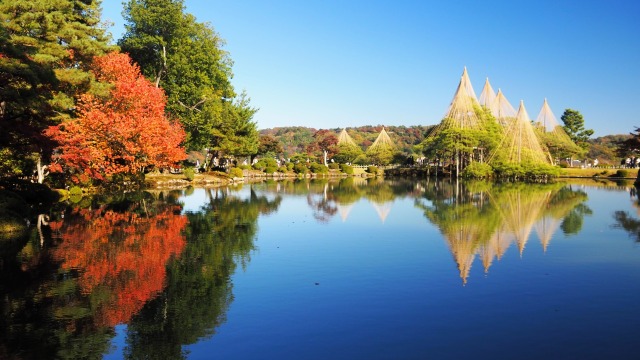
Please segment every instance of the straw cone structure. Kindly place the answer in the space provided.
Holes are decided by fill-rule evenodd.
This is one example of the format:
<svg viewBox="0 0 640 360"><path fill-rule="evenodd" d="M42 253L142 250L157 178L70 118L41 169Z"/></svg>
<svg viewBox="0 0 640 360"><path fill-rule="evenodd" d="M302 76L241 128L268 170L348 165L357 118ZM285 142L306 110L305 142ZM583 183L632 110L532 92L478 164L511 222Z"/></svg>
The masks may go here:
<svg viewBox="0 0 640 360"><path fill-rule="evenodd" d="M341 132L338 137L338 145L350 145L357 146L357 145L350 135L347 133L346 128L341 131Z"/></svg>
<svg viewBox="0 0 640 360"><path fill-rule="evenodd" d="M488 109L492 109L492 106L496 98L496 94L491 86L491 85L488 78L487 77L483 88L483 89L479 98L479 101L480 105Z"/></svg>
<svg viewBox="0 0 640 360"><path fill-rule="evenodd" d="M465 66L460 82L449 107L439 128L446 128L453 127L467 129L475 129L480 127L479 120L475 112L475 107L479 105L478 101L471 83L466 67Z"/></svg>
<svg viewBox="0 0 640 360"><path fill-rule="evenodd" d="M511 122L505 130L505 136L495 152L490 157L490 162L496 159L496 153L505 154L507 157L501 160L513 163L550 163L549 158L540 143L538 138L535 133L523 101L521 101L517 115L515 120Z"/></svg>
<svg viewBox="0 0 640 360"><path fill-rule="evenodd" d="M540 136L549 147L577 150L579 150L579 148L571 139L562 126L560 126L548 103L546 98L545 98L541 109L535 121L536 129L539 133Z"/></svg>
<svg viewBox="0 0 640 360"><path fill-rule="evenodd" d="M383 128L378 136L374 142L370 147L369 149L374 149L378 148L387 147L393 148L395 147L393 143L385 129Z"/></svg>
<svg viewBox="0 0 640 360"><path fill-rule="evenodd" d="M513 107L505 96L500 88L490 108L493 115L500 124L504 126L508 126L512 121L516 117L517 113L514 107Z"/></svg>

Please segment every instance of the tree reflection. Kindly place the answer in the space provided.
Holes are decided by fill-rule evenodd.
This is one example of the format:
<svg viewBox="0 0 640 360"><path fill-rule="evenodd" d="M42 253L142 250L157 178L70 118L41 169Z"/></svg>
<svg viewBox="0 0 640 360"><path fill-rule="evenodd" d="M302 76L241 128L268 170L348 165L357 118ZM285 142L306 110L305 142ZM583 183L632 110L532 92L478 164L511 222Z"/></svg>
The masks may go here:
<svg viewBox="0 0 640 360"><path fill-rule="evenodd" d="M591 215L591 210L583 203L587 198L586 193L561 184L505 184L498 186L484 182L442 182L428 183L422 198L416 200L416 206L424 211L425 216L439 228L448 244L458 268L463 284L467 281L475 256L480 255L486 273L495 259L500 259L511 244L516 244L521 257L531 234L535 230L545 252L555 232L561 226L566 234L580 232L584 215Z"/></svg>
<svg viewBox="0 0 640 360"><path fill-rule="evenodd" d="M270 193L304 196L312 212L314 219L322 223L327 223L339 212L343 221L347 220L352 205L361 199L368 199L378 214L380 219L383 223L391 210L394 200L399 197L416 196L414 185L416 181L406 180L385 180L377 178L366 178L351 177L343 178L290 180L274 183L266 183L259 186L260 190Z"/></svg>
<svg viewBox="0 0 640 360"><path fill-rule="evenodd" d="M238 266L245 266L249 260L257 232L257 220L260 214L268 214L277 210L281 201L280 196L271 201L266 197L258 195L251 189L249 198L243 199L235 196L226 189L207 190L208 203L203 207L201 212L187 214L189 221L187 228L187 244L183 256L168 267L168 285L161 295L146 305L139 314L135 316L129 324L125 357L132 359L144 358L157 359L173 359L186 357L182 347L214 334L216 328L226 320L226 311L233 300L232 287L230 278Z"/></svg>
<svg viewBox="0 0 640 360"><path fill-rule="evenodd" d="M625 211L615 211L613 216L616 223L611 226L614 228L621 229L627 232L630 237L636 242L640 243L640 220L632 215ZM640 197L638 196L637 187L630 187L630 195L633 202L632 203L640 215Z"/></svg>
<svg viewBox="0 0 640 360"><path fill-rule="evenodd" d="M185 216L179 216L180 208L176 205L150 209L143 198L142 202L129 204L125 211L118 211L111 206L102 206L97 209L75 209L66 213L64 220L49 222L54 238L60 241L60 245L53 250L53 258L60 262L62 271L79 271L77 281L81 292L92 297L92 305L96 323L100 326L112 326L128 322L132 315L138 312L147 300L152 298L163 288L165 279L165 267L169 259L181 253L185 245L183 234L187 220Z"/></svg>
<svg viewBox="0 0 640 360"><path fill-rule="evenodd" d="M110 340L114 335L113 325L125 322L164 287L166 264L184 248L185 242L183 235L187 219L180 214L180 207L174 204L156 201L148 194L138 194L131 197L105 200L91 199L85 202L84 207L72 206L60 212L52 212L52 220L37 227L30 238L20 244L22 250L2 253L2 333L0 344L0 358L71 358L100 358L109 350Z"/></svg>

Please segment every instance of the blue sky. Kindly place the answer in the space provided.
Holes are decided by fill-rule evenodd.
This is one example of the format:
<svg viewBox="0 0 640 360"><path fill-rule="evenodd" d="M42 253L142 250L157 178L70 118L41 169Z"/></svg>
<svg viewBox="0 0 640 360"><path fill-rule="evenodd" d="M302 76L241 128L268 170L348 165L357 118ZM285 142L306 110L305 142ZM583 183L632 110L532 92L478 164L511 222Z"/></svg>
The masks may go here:
<svg viewBox="0 0 640 360"><path fill-rule="evenodd" d="M585 118L585 127L595 129L595 136L629 133L640 123L636 105L640 104L640 19L640 0L473 1L343 0L185 0L186 12L194 14L199 21L209 23L227 43L225 47L234 62L234 87L239 91L246 90L253 106L260 109L254 118L260 129L282 126L307 126L317 128L336 128L366 125L430 125L439 123L447 109L466 65L478 97L487 76L496 92L499 87L515 108L522 99L530 116L535 119L546 97L559 122L565 108L579 110ZM123 33L122 0L102 0L103 18L114 23L111 32L116 40Z"/></svg>

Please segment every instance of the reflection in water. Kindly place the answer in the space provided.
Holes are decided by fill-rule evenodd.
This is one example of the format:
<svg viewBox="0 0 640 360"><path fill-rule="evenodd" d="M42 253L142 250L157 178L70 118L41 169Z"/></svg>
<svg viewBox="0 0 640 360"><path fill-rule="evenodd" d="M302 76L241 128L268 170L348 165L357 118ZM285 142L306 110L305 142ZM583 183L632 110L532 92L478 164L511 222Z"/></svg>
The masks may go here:
<svg viewBox="0 0 640 360"><path fill-rule="evenodd" d="M532 233L537 233L545 251L555 232L561 229L566 234L577 233L590 209L584 205L586 194L563 185L494 185L480 182L464 183L349 178L337 180L267 182L242 189L203 189L206 199L199 211L182 213L179 197L192 190L135 194L111 200L83 199L61 211L43 214L30 238L0 243L0 301L3 315L0 319L0 358L100 358L109 351L116 324L127 324L123 355L127 358L173 359L186 357L183 347L211 336L226 319L226 313L234 299L231 277L237 269L249 263L258 231L258 216L278 211L284 195L304 198L317 221L327 223L338 214L347 222L353 205L363 198L376 209L380 222L385 222L396 199L409 199L442 232L465 283L475 257L480 256L486 272L495 259L500 259L513 243L522 254Z"/></svg>
<svg viewBox="0 0 640 360"><path fill-rule="evenodd" d="M17 256L5 247L2 253L2 315L0 350L0 358L60 358L64 359L99 358L109 350L110 340L114 335L113 325L128 321L145 303L163 288L165 280L165 267L172 257L180 255L185 245L183 233L187 221L175 203L155 200L147 194L140 196L101 202L95 199L53 214L48 223L43 215L31 238L13 242L11 246L24 244Z"/></svg>
<svg viewBox="0 0 640 360"><path fill-rule="evenodd" d="M127 345L125 352L126 358L173 359L186 357L182 349L183 345L192 344L204 337L211 336L219 325L225 322L228 308L233 299L230 277L236 270L237 265L245 266L250 259L250 254L254 247L253 243L257 233L257 220L259 215L273 212L278 209L281 199L270 200L251 191L249 197L244 199L236 196L227 189L206 189L207 202L199 212L185 214L189 220L187 231L187 245L183 254L178 260L171 263L167 269L169 282L163 292L151 302L147 303L141 312L133 318L128 327Z"/></svg>
<svg viewBox="0 0 640 360"><path fill-rule="evenodd" d="M415 205L424 211L426 217L439 228L448 244L464 284L467 280L474 260L479 255L486 273L495 259L500 259L512 244L516 245L521 256L531 235L535 232L545 253L554 235L559 229L567 236L579 233L582 227L584 217L593 213L584 203L587 199L586 193L561 183L553 184L511 184L497 185L486 182L413 181L349 178L343 179L289 181L260 185L261 189L267 192L305 196L316 220L326 224L338 212L343 222L347 221L354 203L362 199L367 199L377 212L380 222L384 223L396 198L415 198Z"/></svg>
<svg viewBox="0 0 640 360"><path fill-rule="evenodd" d="M615 211L613 216L616 223L611 227L625 230L634 241L640 243L640 219L637 218L625 211ZM636 209L637 215L640 215L640 197L638 196L637 187L630 187L630 195L633 205Z"/></svg>
<svg viewBox="0 0 640 360"><path fill-rule="evenodd" d="M396 198L401 198L415 196L415 192L419 187L413 188L416 182L407 180L396 180L386 181L379 178L369 179L365 178L352 177L340 179L320 179L288 180L261 184L257 186L263 192L294 196L305 196L308 204L312 211L314 219L321 223L327 223L338 213L343 221L347 221L354 204L361 199L366 199L377 213L381 223L385 221L392 209L393 203Z"/></svg>
<svg viewBox="0 0 640 360"><path fill-rule="evenodd" d="M81 294L91 297L94 320L98 326L112 327L121 323L125 323L165 286L165 266L171 258L180 254L185 246L183 234L187 221L186 217L178 215L181 209L176 205L147 203L144 199L139 202L133 202L123 212L106 205L93 209L78 208L66 212L64 219L50 222L53 241L60 244L52 250L52 258L60 264L60 271L78 274L76 280Z"/></svg>
<svg viewBox="0 0 640 360"><path fill-rule="evenodd" d="M199 212L182 214L178 199L182 192L141 193L114 200L85 199L57 213L45 216L31 238L2 243L0 256L2 316L0 320L0 358L38 359L43 358L100 358L109 351L115 324L128 324L124 354L128 358L177 359L187 357L182 348L212 334L223 321L233 297L230 278L238 265L244 266L248 263L257 231L257 216L277 211L281 197L270 200L251 191L249 198L240 198L228 189L207 189L207 202Z"/></svg>
<svg viewBox="0 0 640 360"><path fill-rule="evenodd" d="M586 193L561 184L510 184L495 186L483 182L460 183L435 182L426 184L423 198L416 200L416 206L424 211L426 217L438 227L448 244L459 270L463 283L467 281L473 261L479 254L486 273L493 261L501 258L511 244L516 244L521 256L534 228L545 252L557 228L562 227L565 234L578 232L582 225L582 217L592 211L582 203L587 199Z"/></svg>

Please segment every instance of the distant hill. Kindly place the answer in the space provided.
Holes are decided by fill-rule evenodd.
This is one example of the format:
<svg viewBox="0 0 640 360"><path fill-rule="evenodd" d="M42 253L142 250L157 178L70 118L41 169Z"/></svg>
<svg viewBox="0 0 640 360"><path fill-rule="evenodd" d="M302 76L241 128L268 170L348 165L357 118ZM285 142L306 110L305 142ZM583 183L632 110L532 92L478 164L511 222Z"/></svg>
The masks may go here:
<svg viewBox="0 0 640 360"><path fill-rule="evenodd" d="M427 132L432 126L385 126L381 125L373 126L350 127L345 129L353 139L364 151L373 143L383 128L384 128L389 135L399 151L410 154L414 145L418 144L424 139ZM297 152L302 153L308 144L313 143L313 135L318 129L307 127L278 127L260 130L260 134L265 135L272 135L282 143L285 155L289 156ZM337 137L342 128L331 128L330 130L335 132Z"/></svg>
<svg viewBox="0 0 640 360"><path fill-rule="evenodd" d="M587 157L590 159L598 159L599 163L603 165L619 165L619 159L615 152L617 147L617 143L633 137L629 134L620 134L618 135L608 135L589 140L588 142L590 146Z"/></svg>

